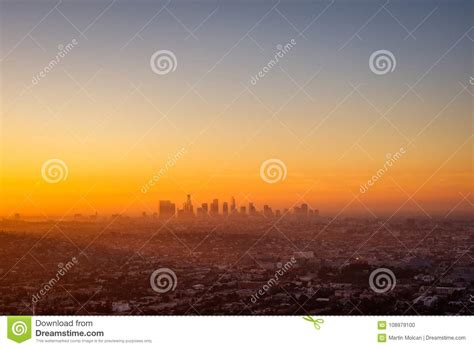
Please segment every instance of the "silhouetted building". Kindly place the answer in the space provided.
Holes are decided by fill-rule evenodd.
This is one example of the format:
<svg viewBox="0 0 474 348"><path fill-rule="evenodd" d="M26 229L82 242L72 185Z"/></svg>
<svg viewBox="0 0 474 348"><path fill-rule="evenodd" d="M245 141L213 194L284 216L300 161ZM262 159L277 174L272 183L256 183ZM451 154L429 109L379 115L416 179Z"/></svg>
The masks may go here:
<svg viewBox="0 0 474 348"><path fill-rule="evenodd" d="M225 202L223 204L223 215L226 216L228 215L228 204L229 203Z"/></svg>
<svg viewBox="0 0 474 348"><path fill-rule="evenodd" d="M190 214L191 216L193 213L193 207L191 199L191 195L189 193L187 196L187 200L185 204L184 203L184 208L185 212Z"/></svg>
<svg viewBox="0 0 474 348"><path fill-rule="evenodd" d="M186 202L183 205L183 209L179 210L178 211L178 218L189 218L194 217L194 210L191 199L191 194L190 196L188 193Z"/></svg>
<svg viewBox="0 0 474 348"><path fill-rule="evenodd" d="M273 214L272 210L268 205L264 205L263 214L264 216L268 218L273 216Z"/></svg>
<svg viewBox="0 0 474 348"><path fill-rule="evenodd" d="M295 207L294 210L295 215L297 215L301 217L307 217L308 215L308 206L307 204L303 204L299 207Z"/></svg>
<svg viewBox="0 0 474 348"><path fill-rule="evenodd" d="M169 219L175 216L176 210L175 204L171 203L171 201L167 200L162 200L164 201L159 201L159 217L165 219Z"/></svg>
<svg viewBox="0 0 474 348"><path fill-rule="evenodd" d="M301 207L301 214L305 216L309 215L308 214L308 205L306 204L302 204Z"/></svg>
<svg viewBox="0 0 474 348"><path fill-rule="evenodd" d="M251 202L250 201L248 209L249 215L256 215L256 209L253 203Z"/></svg>
<svg viewBox="0 0 474 348"><path fill-rule="evenodd" d="M198 207L197 210L197 217L202 218L206 217L207 215L207 213L205 213L203 208L202 207Z"/></svg>
<svg viewBox="0 0 474 348"><path fill-rule="evenodd" d="M210 208L210 212L212 216L217 216L219 213L219 206L218 199L214 199L212 203L211 204Z"/></svg>

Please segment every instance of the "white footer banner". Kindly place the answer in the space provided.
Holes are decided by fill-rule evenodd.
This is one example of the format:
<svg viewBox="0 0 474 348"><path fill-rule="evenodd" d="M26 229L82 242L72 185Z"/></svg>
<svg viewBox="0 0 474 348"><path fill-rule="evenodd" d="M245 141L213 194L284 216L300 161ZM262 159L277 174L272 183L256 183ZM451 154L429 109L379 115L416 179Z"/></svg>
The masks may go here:
<svg viewBox="0 0 474 348"><path fill-rule="evenodd" d="M185 347L189 346L208 347L240 347L261 345L271 347L295 347L320 346L324 344L332 346L382 347L386 346L397 347L407 346L420 347L474 347L474 316L314 316L3 316L0 321L0 347L29 347L33 346L56 347L86 346L91 347L120 346L135 347Z"/></svg>

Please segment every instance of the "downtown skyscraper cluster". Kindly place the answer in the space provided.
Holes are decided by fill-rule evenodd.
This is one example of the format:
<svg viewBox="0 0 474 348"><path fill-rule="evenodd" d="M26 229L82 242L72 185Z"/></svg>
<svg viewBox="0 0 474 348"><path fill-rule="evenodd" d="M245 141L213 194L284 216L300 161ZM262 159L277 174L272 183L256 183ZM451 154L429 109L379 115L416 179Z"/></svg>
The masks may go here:
<svg viewBox="0 0 474 348"><path fill-rule="evenodd" d="M177 209L175 204L168 200L159 200L159 217L167 220L176 217L180 219L195 218L220 217L226 217L231 216L235 217L256 216L262 216L267 218L274 217L278 218L289 214L300 217L306 217L319 216L319 210L312 209L305 203L294 207L291 213L288 208L282 211L278 209L274 211L269 205L265 204L262 211L258 211L254 203L250 201L248 204L239 206L238 208L234 197L231 197L230 202L223 202L221 206L218 199L213 199L210 204L205 202L195 209L190 194L188 194L186 200L182 205L182 208Z"/></svg>

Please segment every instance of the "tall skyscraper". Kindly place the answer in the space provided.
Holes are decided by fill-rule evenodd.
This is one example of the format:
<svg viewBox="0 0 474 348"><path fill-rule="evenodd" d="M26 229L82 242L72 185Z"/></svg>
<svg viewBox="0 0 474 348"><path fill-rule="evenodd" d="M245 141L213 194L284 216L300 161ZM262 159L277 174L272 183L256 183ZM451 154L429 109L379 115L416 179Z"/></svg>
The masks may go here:
<svg viewBox="0 0 474 348"><path fill-rule="evenodd" d="M233 214L237 213L235 198L233 197L231 197L231 214Z"/></svg>
<svg viewBox="0 0 474 348"><path fill-rule="evenodd" d="M184 205L184 210L186 214L193 215L193 207L191 199L191 195L189 193L187 196L187 200L185 204Z"/></svg>
<svg viewBox="0 0 474 348"><path fill-rule="evenodd" d="M268 205L264 205L264 207L263 212L264 216L268 218L273 216L273 214L272 210Z"/></svg>
<svg viewBox="0 0 474 348"><path fill-rule="evenodd" d="M217 216L219 213L219 206L218 199L214 199L212 203L211 204L210 208L210 212L212 216Z"/></svg>
<svg viewBox="0 0 474 348"><path fill-rule="evenodd" d="M256 209L253 203L251 202L249 202L248 209L249 216L250 215L256 215Z"/></svg>
<svg viewBox="0 0 474 348"><path fill-rule="evenodd" d="M159 217L165 219L169 219L175 216L176 210L175 204L168 200L161 200L163 201L159 201Z"/></svg>
<svg viewBox="0 0 474 348"><path fill-rule="evenodd" d="M183 209L178 210L178 218L187 218L194 217L194 210L191 199L191 195L189 194L188 193L186 202L183 205Z"/></svg>
<svg viewBox="0 0 474 348"><path fill-rule="evenodd" d="M228 215L228 204L229 203L225 202L223 204L223 215L226 216Z"/></svg>
<svg viewBox="0 0 474 348"><path fill-rule="evenodd" d="M301 205L301 209L300 211L303 216L307 216L308 214L308 205L304 203L304 204Z"/></svg>

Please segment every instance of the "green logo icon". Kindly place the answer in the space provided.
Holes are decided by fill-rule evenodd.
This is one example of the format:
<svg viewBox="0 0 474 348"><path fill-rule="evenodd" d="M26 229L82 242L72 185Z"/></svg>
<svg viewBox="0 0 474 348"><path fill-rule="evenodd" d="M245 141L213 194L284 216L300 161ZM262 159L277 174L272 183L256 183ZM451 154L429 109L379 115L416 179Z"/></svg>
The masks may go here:
<svg viewBox="0 0 474 348"><path fill-rule="evenodd" d="M325 323L324 322L324 320L319 318L317 319L315 319L308 315L302 318L307 321L312 322L315 329L318 330L321 328L321 324Z"/></svg>
<svg viewBox="0 0 474 348"><path fill-rule="evenodd" d="M31 338L31 316L9 316L7 319L8 328L7 331L7 338L18 343L21 343Z"/></svg>
<svg viewBox="0 0 474 348"><path fill-rule="evenodd" d="M387 325L386 326L386 321L378 321L378 329L381 330L385 330Z"/></svg>
<svg viewBox="0 0 474 348"><path fill-rule="evenodd" d="M381 343L385 343L386 341L386 334L378 334L377 339L378 342Z"/></svg>

